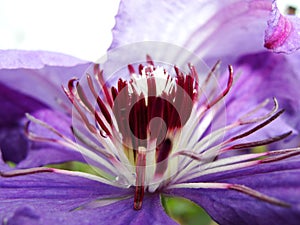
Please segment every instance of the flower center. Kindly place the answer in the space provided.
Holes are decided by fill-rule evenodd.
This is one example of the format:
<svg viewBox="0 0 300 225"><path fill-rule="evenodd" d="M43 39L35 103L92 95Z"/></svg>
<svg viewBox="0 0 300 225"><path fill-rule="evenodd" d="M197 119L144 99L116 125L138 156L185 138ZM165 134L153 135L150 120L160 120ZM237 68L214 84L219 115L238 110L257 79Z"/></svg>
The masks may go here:
<svg viewBox="0 0 300 225"><path fill-rule="evenodd" d="M190 117L197 91L197 82L195 78L191 73L185 76L177 69L177 76L171 77L163 68L151 66L140 66L140 70L138 74L131 70L131 78L129 82L119 79L117 88L113 87L111 89L113 101L112 111L117 123L117 128L121 135L124 148L127 156L133 154L133 162L136 162L138 149L142 147L149 151L156 151L156 161L163 161L168 155L172 148L172 140L175 133L180 131Z"/></svg>
<svg viewBox="0 0 300 225"><path fill-rule="evenodd" d="M198 95L198 77L193 66L190 66L190 73L185 75L175 66L175 76L171 76L163 67L155 67L149 56L147 66L139 65L137 73L132 65L127 66L131 77L127 80L119 79L116 86L109 87L103 82L102 71L95 66L94 71L101 86L100 95L95 89L94 82L89 74L87 78L89 90L93 94L97 103L95 107L87 97L86 90L82 87L80 83L73 84L74 80L69 81L69 90L66 92L82 120L90 131L94 133L100 130L102 137L101 144L105 145L109 142L114 143L115 148L121 147L126 157L122 164L129 164L133 167L135 176L135 184L129 183L136 186L135 197L135 208L140 209L145 189L149 184L158 183L152 191L155 191L168 168L169 161L168 156L172 153L173 149L176 144L175 138L181 134L182 129L190 118L194 105ZM83 113L84 108L95 116L96 124L93 126ZM105 96L103 99L99 96ZM118 160L123 160L118 157Z"/></svg>

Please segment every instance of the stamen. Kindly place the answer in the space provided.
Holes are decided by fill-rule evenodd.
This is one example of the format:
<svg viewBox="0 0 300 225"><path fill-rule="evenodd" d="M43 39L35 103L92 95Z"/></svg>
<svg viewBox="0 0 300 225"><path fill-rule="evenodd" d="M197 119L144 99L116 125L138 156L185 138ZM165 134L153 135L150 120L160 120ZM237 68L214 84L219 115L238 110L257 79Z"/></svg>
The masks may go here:
<svg viewBox="0 0 300 225"><path fill-rule="evenodd" d="M172 183L180 182L184 179L185 180L190 180L204 175L213 174L221 172L254 166L259 164L263 164L272 162L277 161L288 158L293 156L300 155L300 148L291 148L293 149L280 150L261 153L243 155L230 157L222 159L213 162L209 162L205 165L201 166L200 167L198 163L197 166L193 168L191 168L189 173L183 177L176 176L176 179L172 180ZM259 157L268 157L263 159L259 159Z"/></svg>
<svg viewBox="0 0 300 225"><path fill-rule="evenodd" d="M203 85L202 84L202 89L204 90L206 89L209 82L215 73L219 68L221 64L221 62L222 61L218 60L211 69L207 76L206 77L206 78Z"/></svg>
<svg viewBox="0 0 300 225"><path fill-rule="evenodd" d="M87 81L90 89L95 98L100 109L103 115L110 126L112 126L112 117L111 119L110 113L106 106L100 97L97 93L94 86L92 79L89 74L88 76L87 74Z"/></svg>
<svg viewBox="0 0 300 225"><path fill-rule="evenodd" d="M133 66L130 64L128 66L128 70L131 75L134 74L135 74L135 70Z"/></svg>
<svg viewBox="0 0 300 225"><path fill-rule="evenodd" d="M260 117L258 117L248 120L245 119L251 116L251 115L255 113L261 109L266 106L269 101L269 99L267 99L252 110L243 116L239 119L241 125L244 125L258 122L266 119L273 115L278 109L279 105L278 106L278 102L276 98L273 98L274 105L272 109L266 114Z"/></svg>
<svg viewBox="0 0 300 225"><path fill-rule="evenodd" d="M94 107L90 102L87 97L83 89L79 83L77 83L76 86L78 95L78 99L81 104L82 102L82 106L88 107L87 108L90 112L94 112L95 111Z"/></svg>
<svg viewBox="0 0 300 225"><path fill-rule="evenodd" d="M290 204L289 204L278 199L273 197L271 197L260 192L254 190L250 188L243 185L236 184L222 183L183 183L181 184L175 184L168 187L168 189L175 188L184 188L203 189L201 188L210 189L231 189L248 195L271 204L286 207L290 207Z"/></svg>
<svg viewBox="0 0 300 225"><path fill-rule="evenodd" d="M54 169L50 168L42 167L38 167L36 168L22 169L14 170L5 172L1 172L0 170L0 176L3 177L10 177L21 176L25 175L41 173L48 172L54 172Z"/></svg>
<svg viewBox="0 0 300 225"><path fill-rule="evenodd" d="M96 181L110 185L118 187L125 187L123 186L122 186L114 180L111 181L96 175L91 174L83 172L65 170L52 168L42 167L38 167L36 168L22 169L4 172L0 172L0 176L3 177L9 178L10 177L22 176L26 175L49 172L50 173L54 173L67 175L80 177Z"/></svg>
<svg viewBox="0 0 300 225"><path fill-rule="evenodd" d="M113 105L113 101L112 97L109 92L108 88L105 82L104 83L103 74L103 70L100 70L100 66L99 64L95 64L94 67L94 73L97 80L102 91L103 89L106 100L110 106L111 108Z"/></svg>
<svg viewBox="0 0 300 225"><path fill-rule="evenodd" d="M258 199L269 203L272 204L284 207L290 207L290 204L287 203L272 197L268 196L243 185L235 184L231 184L233 185L229 185L228 188L234 190L244 193L250 196L254 197Z"/></svg>
<svg viewBox="0 0 300 225"><path fill-rule="evenodd" d="M43 142L47 142L59 144L82 154L87 157L93 161L97 162L104 166L110 171L111 171L115 174L118 174L118 171L119 167L115 168L107 161L107 159L114 164L116 160L117 161L113 155L112 156L111 152L107 152L107 149L101 149L100 146L93 148L95 149L102 153L106 158L104 159L97 154L96 154L88 149L87 149L81 145L74 142L70 139L63 135L57 130L44 122L37 119L29 114L26 114L27 118L31 121L44 127L53 133L57 135L62 138L62 140L50 138L36 136L30 132L28 127L29 123L28 122L26 128L25 132L30 139L34 141ZM126 174L124 168L123 169L124 174ZM88 142L91 146L92 142Z"/></svg>
<svg viewBox="0 0 300 225"><path fill-rule="evenodd" d="M147 64L154 66L154 63L151 57L147 54L146 57Z"/></svg>
<svg viewBox="0 0 300 225"><path fill-rule="evenodd" d="M207 104L207 109L211 108L213 106L217 103L224 97L227 95L232 86L233 82L233 68L230 64L228 67L229 73L228 81L227 82L227 86L225 90L211 102Z"/></svg>
<svg viewBox="0 0 300 225"><path fill-rule="evenodd" d="M235 149L242 149L255 147L265 145L276 142L285 138L292 134L292 131L290 131L281 135L263 140L250 142L245 143L241 144L234 145L220 151L223 152L224 152L228 150Z"/></svg>
<svg viewBox="0 0 300 225"><path fill-rule="evenodd" d="M241 134L231 138L230 141L234 141L240 139L249 135L259 130L269 124L281 115L284 111L285 110L281 110L275 114L265 121L251 129L245 132L241 133ZM247 125L249 122L248 120Z"/></svg>

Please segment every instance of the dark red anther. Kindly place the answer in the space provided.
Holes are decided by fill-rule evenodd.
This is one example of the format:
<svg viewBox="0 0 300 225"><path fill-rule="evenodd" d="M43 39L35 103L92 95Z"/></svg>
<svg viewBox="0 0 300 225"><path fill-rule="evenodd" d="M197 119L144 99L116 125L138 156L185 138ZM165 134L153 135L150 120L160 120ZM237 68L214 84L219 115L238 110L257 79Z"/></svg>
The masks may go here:
<svg viewBox="0 0 300 225"><path fill-rule="evenodd" d="M127 87L127 81L125 81L120 78L118 81L118 92L121 92L123 88Z"/></svg>
<svg viewBox="0 0 300 225"><path fill-rule="evenodd" d="M99 83L100 88L103 90L105 96L107 101L111 108L113 104L113 102L107 86L103 78L103 70L100 70L100 66L99 64L95 64L94 67L94 72L95 76L97 79Z"/></svg>
<svg viewBox="0 0 300 225"><path fill-rule="evenodd" d="M135 71L134 67L130 64L128 66L128 70L130 74L134 74L135 72Z"/></svg>
<svg viewBox="0 0 300 225"><path fill-rule="evenodd" d="M144 67L141 63L138 68L139 74L142 75L142 72Z"/></svg>
<svg viewBox="0 0 300 225"><path fill-rule="evenodd" d="M94 74L100 74L101 73L100 64L96 63L95 62L93 69Z"/></svg>
<svg viewBox="0 0 300 225"><path fill-rule="evenodd" d="M110 136L111 135L108 129L100 117L97 111L95 111L95 118L99 125L103 130L106 134L106 135ZM102 133L101 135L104 137L105 137Z"/></svg>
<svg viewBox="0 0 300 225"><path fill-rule="evenodd" d="M102 113L106 120L109 124L111 127L112 125L112 119L110 114L106 106L96 91L94 87L92 79L90 75L87 75L87 80L90 90L92 93L94 97L97 101L97 103Z"/></svg>
<svg viewBox="0 0 300 225"><path fill-rule="evenodd" d="M147 54L146 57L147 63L150 65L154 66L154 63L151 57Z"/></svg>
<svg viewBox="0 0 300 225"><path fill-rule="evenodd" d="M74 89L74 82L77 82L78 80L78 78L73 78L69 80L68 83L68 88L71 93L73 93Z"/></svg>
<svg viewBox="0 0 300 225"><path fill-rule="evenodd" d="M111 127L112 125L112 119L110 114L108 110L103 102L99 96L97 98L97 103L102 113L106 120L109 124Z"/></svg>
<svg viewBox="0 0 300 225"><path fill-rule="evenodd" d="M115 102L116 96L117 98L118 93L117 89L114 87L112 87L111 90L112 97Z"/></svg>
<svg viewBox="0 0 300 225"><path fill-rule="evenodd" d="M174 71L175 69L176 76L180 76L181 73L178 67L176 66L174 66Z"/></svg>
<svg viewBox="0 0 300 225"><path fill-rule="evenodd" d="M62 88L64 92L72 104L74 103L75 99L75 97L73 93L72 93L63 86L62 87Z"/></svg>

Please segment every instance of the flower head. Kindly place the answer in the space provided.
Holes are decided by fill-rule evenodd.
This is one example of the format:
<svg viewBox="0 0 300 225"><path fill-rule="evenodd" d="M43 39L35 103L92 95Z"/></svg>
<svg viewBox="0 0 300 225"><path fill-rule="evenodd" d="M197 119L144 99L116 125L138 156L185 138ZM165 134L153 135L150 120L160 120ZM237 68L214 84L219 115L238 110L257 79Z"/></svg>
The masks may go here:
<svg viewBox="0 0 300 225"><path fill-rule="evenodd" d="M240 150L272 143L291 135L291 130L272 137L249 141L244 140L270 124L282 114L284 110L279 110L277 100L273 99L273 107L266 113L262 109L271 102L265 101L241 115L234 121L224 121L226 113L226 103L224 99L230 91L235 79L233 68L229 65L227 80L221 88L215 75L220 64L218 61L203 78L194 64L187 64L187 68L183 68L147 57L145 63L128 64L126 68L119 68L109 77L103 68L108 68L115 60L109 53L108 62L93 65L80 80L73 78L69 80L67 87L62 88L73 106L72 114L73 120L70 129L76 140L46 122L27 113L28 121L25 128L27 137L34 142L48 143L61 148L68 148L75 153L82 153L85 162L93 166L97 173L96 174L45 167L37 167L1 172L1 177L15 177L43 173L51 173L82 178L106 185L117 188L110 195L101 200L94 198L72 205L71 211L84 211L93 208L101 210L101 207L132 199L132 203L127 205L128 209L142 210L145 201L153 201L160 194L169 194L178 189L211 189L232 190L274 206L286 208L291 207L291 203L238 183L220 182L211 177L209 181L202 181L208 177L238 171L245 168L276 162L300 154L299 149L289 149L250 154L240 154ZM45 128L41 133L40 128Z"/></svg>
<svg viewBox="0 0 300 225"><path fill-rule="evenodd" d="M7 130L10 125L15 133L25 124L25 132L18 141L19 146L26 144L26 152L19 158L10 153L10 145L3 145L4 159L20 162L15 169L9 168L4 162L0 161L0 198L3 203L0 207L0 217L3 224L97 224L102 221L124 224L175 224L166 214L160 202L160 196L165 195L186 197L201 205L219 224L273 224L275 218L277 223L297 224L300 218L299 207L299 148L291 148L250 154L249 148L270 144L287 138L298 126L291 126L283 119L284 113L281 103L287 106L287 114L296 121L295 113L286 101L297 89L289 81L287 95L275 95L276 84L272 84L268 93L258 90L266 85L265 74L273 74L276 66L257 63L253 58L260 56L274 60L283 57L264 52L246 55L248 47L239 49L234 56L225 57L232 51L232 47L212 51L214 43L218 43L217 35L208 35L213 41L206 47L207 38L198 34L193 23L188 27L192 30L187 47L197 47L195 53L201 51L208 62L220 56L227 61L231 59L235 67L229 66L223 74L219 61L209 68L186 50L167 44L148 42L112 49L130 38L124 38L130 30L120 31L120 37L115 39L106 61L94 64L68 59L65 68L61 69L52 56L48 66L41 69L34 59L33 67L24 69L17 67L17 71L12 70L11 64L4 65L1 92L11 97L11 102L3 98L5 109L10 109L10 116L3 109L0 113L8 118L0 134L11 141L14 133ZM203 0L203 7L216 6L217 11L239 9L236 15L248 18L254 16L264 20L271 7L269 1L234 1L223 4L213 1L212 5ZM79 71L90 65L82 79L63 77L69 80L63 90L71 104L67 104L63 96L54 92L56 79L48 81L48 76L53 70L58 74L66 69ZM32 81L39 85L40 74L46 74L46 87L51 87L45 99L42 94L35 98L32 91L21 82L11 83L10 73L17 74L17 81L28 73ZM95 172L63 170L43 165L74 160L91 165ZM199 30L213 24L225 24L222 35L232 24L218 13ZM122 3L114 35L120 27L120 20L126 23L128 14L122 14L126 3ZM282 49L290 36L287 36L268 48ZM295 64L284 56L285 62L281 70L293 74L287 67ZM282 36L275 30L275 38L270 27L271 41ZM146 1L147 9L156 12L154 5ZM187 4L179 2L173 9L180 8ZM251 53L262 49L254 44ZM149 37L147 32L135 32L145 37ZM261 40L261 35L254 35L256 41ZM255 29L249 29L251 34L256 34ZM162 1L163 9L169 5ZM180 33L181 41L187 38ZM201 36L201 43L194 41ZM20 99L29 103L24 105ZM137 23L136 30L141 29ZM295 46L288 50L296 50Z"/></svg>

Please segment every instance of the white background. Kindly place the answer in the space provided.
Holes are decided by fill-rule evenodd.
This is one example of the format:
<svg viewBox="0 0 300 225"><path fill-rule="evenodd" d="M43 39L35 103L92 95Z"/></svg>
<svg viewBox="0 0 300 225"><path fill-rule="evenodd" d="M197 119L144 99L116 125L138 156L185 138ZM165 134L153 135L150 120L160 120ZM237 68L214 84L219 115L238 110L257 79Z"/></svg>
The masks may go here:
<svg viewBox="0 0 300 225"><path fill-rule="evenodd" d="M84 59L93 61L102 56L106 51L112 40L111 30L115 22L114 17L117 13L119 0L79 0L75 1L67 0L0 0L0 49L16 49L39 50L46 50L60 52L68 54ZM298 6L298 14L300 10L300 0L279 0L277 5L284 11L286 5Z"/></svg>

